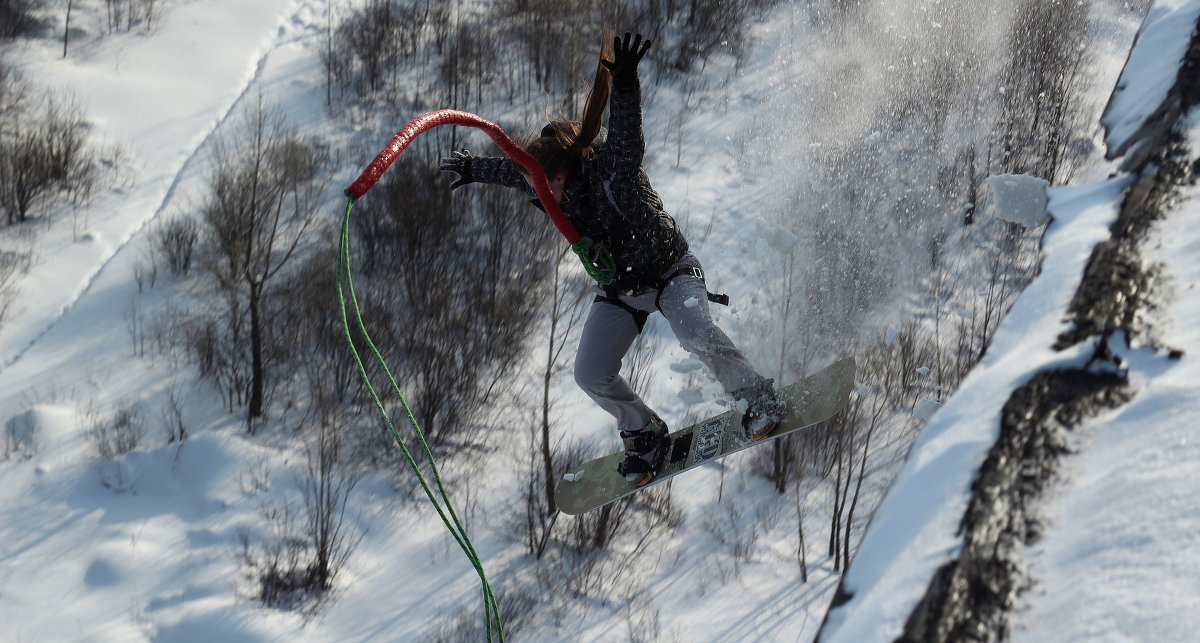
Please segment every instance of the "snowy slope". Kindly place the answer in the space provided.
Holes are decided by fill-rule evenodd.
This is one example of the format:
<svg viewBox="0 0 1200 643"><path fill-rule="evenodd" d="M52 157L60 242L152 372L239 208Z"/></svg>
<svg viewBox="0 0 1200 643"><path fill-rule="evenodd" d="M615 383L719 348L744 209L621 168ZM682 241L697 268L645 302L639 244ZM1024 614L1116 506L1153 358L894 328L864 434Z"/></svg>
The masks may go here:
<svg viewBox="0 0 1200 643"><path fill-rule="evenodd" d="M87 221L75 226L55 226L38 243L38 262L27 281L48 287L22 289L21 299L0 339L0 370L6 370L88 290L109 261L152 219L169 207L183 173L191 166L199 149L259 74L271 49L301 34L297 18L319 5L292 0L271 0L249 3L229 2L193 2L172 6L163 24L150 36L128 33L77 43L70 56L63 60L61 42L36 40L17 49L9 58L26 76L53 90L69 92L84 103L91 132L101 140L120 143L131 157L123 179L130 187L102 197L87 213ZM76 14L75 25L88 24L87 15Z"/></svg>
<svg viewBox="0 0 1200 643"><path fill-rule="evenodd" d="M297 125L334 137L348 133L324 119L322 76L317 56L324 33L324 4L315 0L172 2L157 33L79 42L65 61L55 41L24 44L14 58L31 76L78 93L99 136L128 145L132 159L127 188L98 199L78 240L69 225L52 228L38 241L42 261L26 281L19 310L0 336L0 416L22 439L11 459L0 463L0 641L119 641L416 640L478 606L478 580L426 505L397 501L387 471L368 478L355 492L353 508L364 536L328 609L315 620L257 605L239 566L239 529L260 523L261 503L296 498L292 476L303 456L282 427L251 440L208 387L195 382L189 368L154 357L134 358L127 326L131 309L161 310L173 292L169 283L140 295L132 277L145 252L149 222L194 207L205 175L205 143L240 104L262 95L283 107ZM634 622L646 633L682 640L808 640L814 635L838 579L825 558L814 562L809 584L798 584L790 536L796 526L774 523L739 566L731 565L723 537L736 540L742 514L770 511L774 494L763 481L711 468L679 480L674 493L694 518L679 529L644 576L639 613L620 605L590 604L569 615L534 614L528 639L626 640ZM775 113L762 88L786 84L788 70L776 64L807 36L800 12L786 8L755 30L761 49L724 96L709 98L690 123L686 170L673 167L676 133L667 108L647 117L655 185L688 230L718 289L730 289L740 301L720 321L735 337L753 322L753 271L743 257L769 253L771 228L755 226L762 212L782 207L784 198L761 173L740 166L742 157ZM1051 359L1037 341L1054 330L1068 275L1103 232L1119 182L1055 193L1063 227L1047 254L1065 267L1039 286L1045 299L1025 299L998 341L1016 350L1011 357L998 350L969 382L1010 384L1028 375L1029 355ZM134 400L151 428L143 445L116 468L100 464L85 435L91 408L101 413ZM529 565L498 526L473 535L490 575L501 591ZM512 464L501 456L481 478L493 481L472 524L501 526L514 485L505 477ZM957 457L979 453L984 438L959 435L947 420L936 419L923 443ZM191 438L182 448L164 443L157 420L172 392L182 395ZM567 431L613 440L601 413L576 396L566 398ZM965 474L921 486L911 500L893 500L892 514L918 509L928 516L945 490L966 485ZM670 375L655 388L653 404L675 418L695 404L676 395L686 376ZM912 591L897 582L897 599L881 600L862 632L889 632L897 604ZM977 418L997 401L978 389L937 416ZM330 180L329 211L336 215L339 189L362 168L345 163ZM688 355L660 337L659 372ZM852 575L885 565L877 549L865 547ZM703 411L716 410L716 386L697 383ZM741 499L734 510L713 511L717 493ZM923 528L909 519L883 540ZM708 73L728 73L730 61L713 61ZM663 89L658 105L684 104ZM949 520L931 516L931 528Z"/></svg>
<svg viewBox="0 0 1200 643"><path fill-rule="evenodd" d="M1124 640L1190 641L1200 630L1200 537L1197 533L1196 490L1200 482L1200 400L1196 394L1200 371L1200 300L1195 289L1200 280L1200 241L1195 232L1200 213L1197 189L1187 189L1185 204L1159 225L1146 245L1149 260L1163 263L1171 294L1161 313L1161 343L1185 353L1181 360L1171 360L1149 348L1117 350L1129 363L1133 401L1077 429L1076 451L1062 493L1047 503L1048 530L1030 556L1038 584L1023 602L1014 641ZM1200 150L1200 137L1194 114L1187 140L1192 150Z"/></svg>
<svg viewBox="0 0 1200 643"><path fill-rule="evenodd" d="M1108 236L1108 227L1116 217L1120 196L1131 181L1126 177L1087 186L1053 189L1049 209L1056 217L1045 237L1042 274L1025 290L996 333L989 353L965 380L957 393L934 415L913 448L906 463L873 518L860 549L844 579L844 589L855 598L845 606L832 612L825 636L832 641L890 640L896 638L935 570L961 545L957 527L965 511L972 479L997 436L1001 409L1013 390L1040 369L1055 365L1080 366L1087 355L1056 353L1051 347L1060 332L1066 329L1063 315L1094 245Z"/></svg>
<svg viewBox="0 0 1200 643"><path fill-rule="evenodd" d="M1022 556L1033 584L1012 615L1012 639L1026 641L1191 641L1200 625L1200 585L1197 581L1197 535L1194 490L1200 482L1195 430L1200 424L1200 399L1195 395L1200 341L1195 285L1200 274L1200 244L1196 236L1196 189L1190 186L1142 246L1149 262L1160 262L1168 285L1165 300L1153 315L1159 349L1112 346L1128 368L1132 401L1074 428L1062 475L1038 510L1045 532ZM1000 408L1014 389L1040 371L1061 367L1082 367L1094 350L1091 342L1058 353L1050 348L1066 325L1064 313L1078 283L1092 246L1105 238L1135 175L1118 174L1115 178L1092 185L1052 188L1049 210L1055 217L1047 232L1043 270L1002 323L991 352L926 428L872 523L843 584L851 602L832 611L821 641L891 640L899 636L938 567L958 554L963 542L959 528L975 474L997 434ZM1136 149L1151 120L1173 84L1200 10L1200 2L1161 2L1152 8L1105 117L1112 148ZM1193 159L1198 144L1195 112L1184 129ZM1180 359L1171 359L1166 349L1183 351Z"/></svg>

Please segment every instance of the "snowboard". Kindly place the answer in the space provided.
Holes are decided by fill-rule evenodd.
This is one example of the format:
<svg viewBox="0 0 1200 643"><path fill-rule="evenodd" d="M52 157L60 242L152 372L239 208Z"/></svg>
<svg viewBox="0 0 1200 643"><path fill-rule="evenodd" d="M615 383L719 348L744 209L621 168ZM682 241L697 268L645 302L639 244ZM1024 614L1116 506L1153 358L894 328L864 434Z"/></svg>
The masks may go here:
<svg viewBox="0 0 1200 643"><path fill-rule="evenodd" d="M786 405L785 415L773 432L757 441L750 441L741 427L741 412L732 410L670 433L669 444L660 472L651 482L639 487L627 482L616 467L625 457L623 450L579 465L564 474L556 486L555 503L560 511L569 515L576 515L596 509L641 490L660 483L688 470L716 460L735 452L811 427L833 416L846 401L854 382L855 364L852 358L845 358L777 392Z"/></svg>

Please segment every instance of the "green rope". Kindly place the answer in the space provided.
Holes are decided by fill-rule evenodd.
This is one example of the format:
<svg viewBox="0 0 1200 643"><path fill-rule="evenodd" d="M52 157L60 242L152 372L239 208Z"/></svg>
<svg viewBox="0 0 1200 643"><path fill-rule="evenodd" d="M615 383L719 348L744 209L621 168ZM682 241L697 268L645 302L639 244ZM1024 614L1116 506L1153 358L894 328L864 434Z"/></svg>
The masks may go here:
<svg viewBox="0 0 1200 643"><path fill-rule="evenodd" d="M479 575L482 585L488 642L492 641L493 629L498 633L499 642L504 643L504 634L497 601L485 574L481 561L450 501L431 450L390 369L366 330L352 280L349 258L349 220L354 201L353 196L348 200L341 227L337 271L337 289L344 334L364 385L390 433L401 450L424 491L444 523ZM393 392L398 399L412 429L423 451L435 481L442 503L437 500L414 458L392 421L367 373L366 368L354 342L347 314L346 291L352 304L356 327L362 339L385 374Z"/></svg>

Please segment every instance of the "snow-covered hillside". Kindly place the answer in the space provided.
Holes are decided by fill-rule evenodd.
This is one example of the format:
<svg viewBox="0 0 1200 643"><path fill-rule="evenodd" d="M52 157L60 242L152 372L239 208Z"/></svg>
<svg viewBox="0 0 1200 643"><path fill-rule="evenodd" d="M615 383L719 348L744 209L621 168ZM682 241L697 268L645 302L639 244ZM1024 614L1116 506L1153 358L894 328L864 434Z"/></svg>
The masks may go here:
<svg viewBox="0 0 1200 643"><path fill-rule="evenodd" d="M1198 85L1194 57L1200 2L1154 2L1104 116L1109 152L1126 170L1098 183L1052 188L1042 270L1001 325L990 353L926 428L873 521L857 558L843 580L841 605L832 610L820 640L953 640L964 636L1034 641L1193 640L1200 622L1193 491L1200 478L1195 431L1200 424L1200 401L1195 394L1198 341L1195 286L1200 273L1195 176L1187 169L1197 156L1196 113L1186 94ZM996 449L1014 411L1051 427L1015 453ZM1061 382L1047 392L1059 398L1053 418L1036 418L1037 407L1011 406L1041 376ZM979 471L1003 469L1005 456L1019 473L1011 488L991 489ZM1066 385L1076 375L1121 383L1106 394ZM994 510L994 526L977 529L982 512ZM1102 241L1122 250L1094 252ZM1086 400L1073 410L1064 410L1073 399ZM1017 532L1011 539L995 532L1007 529ZM971 549L991 549L981 557Z"/></svg>
<svg viewBox="0 0 1200 643"><path fill-rule="evenodd" d="M285 403L255 436L193 367L145 341L146 327L191 295L184 280L147 273L154 225L197 208L211 172L211 142L258 99L280 107L294 126L332 141L357 143L331 165L317 243L333 243L344 188L383 142L360 123L328 116L321 52L327 41L326 3L318 0L188 0L166 3L154 31L99 35L100 7L75 7L70 55L64 58L55 22L46 35L4 44L6 60L46 87L71 90L84 107L91 135L125 147L120 185L96 198L69 226L61 220L5 243L34 243L35 268L20 279L18 303L0 328L0 416L7 440L0 466L0 641L453 640L482 620L478 578L426 503L397 492L404 469L370 471L354 490L348 510L355 548L327 601L314 611L263 608L245 564L247 549L271 529L263 514L299 506L306 447L294 431L300 412ZM1043 271L1003 323L983 363L931 419L843 580L830 557L817 554L828 530L809 519L808 583L799 580L795 523L824 496L780 495L741 458L682 476L671 487L681 521L635 542L651 551L616 549L605 557L604 595L588 602L544 579L511 533L521 511L520 455L509 439L482 466L445 472L516 640L812 640L840 583L853 600L831 614L825 634L839 641L895 639L935 569L959 547L956 531L972 476L994 437L997 418L1012 389L1048 365L1080 366L1091 344L1056 352L1051 348L1091 248L1105 237L1132 176L1123 174L1107 181L1053 189ZM752 27L747 61L715 56L697 75L730 80L697 101L705 87L656 86L646 118L649 174L720 289L736 298L718 320L761 363L783 362L758 310L778 295L759 282L798 240L772 213L805 209L791 188L827 179L813 169L840 137L879 140L866 106L889 80L924 92L921 59L910 57L912 41L946 32L936 1L875 5L872 20L905 60L877 60L880 50L817 32L803 3L782 3ZM1145 347L1112 346L1128 367L1133 401L1077 428L1061 492L1039 510L1048 517L1046 533L1028 556L1036 583L1012 629L1030 640L1138 637L1185 641L1198 608L1187 493L1196 483L1195 442L1185 431L1200 415L1194 401L1197 309L1190 289L1200 270L1189 191L1182 207L1155 230L1146 254L1163 264L1172 290L1160 301L1157 345L1185 351L1173 362ZM660 328L652 328L655 408L678 422L722 409L718 385L692 374L690 357ZM563 433L606 452L616 446L609 420L563 379L555 381ZM1095 12L1116 25L1100 41L1091 96L1107 96L1125 59L1133 18L1115 3L1097 2ZM139 447L120 459L102 459L88 430L125 409L145 431ZM901 285L918 282L927 259L867 213L852 212L862 225L879 228L880 248L913 251L879 260ZM868 328L904 323L904 301L880 303ZM524 122L540 105L506 105L481 116L500 122ZM1088 177L1102 177L1117 166L1084 145ZM515 386L496 415L519 413L528 391ZM779 114L795 115L798 131L779 130ZM861 59L837 60L846 47L861 49ZM190 437L181 443L166 434L183 426ZM1195 2L1156 2L1186 12ZM862 113L834 99L851 95ZM1150 583L1170 571L1170 585Z"/></svg>

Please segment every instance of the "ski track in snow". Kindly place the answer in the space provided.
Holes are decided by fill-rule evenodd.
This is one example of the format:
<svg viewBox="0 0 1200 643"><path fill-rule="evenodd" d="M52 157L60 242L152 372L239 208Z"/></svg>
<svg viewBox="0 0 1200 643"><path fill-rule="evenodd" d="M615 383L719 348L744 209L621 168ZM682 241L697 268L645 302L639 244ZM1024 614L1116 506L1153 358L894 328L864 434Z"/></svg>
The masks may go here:
<svg viewBox="0 0 1200 643"><path fill-rule="evenodd" d="M132 227L106 258L99 262L91 273L82 279L79 289L30 340L0 367L0 374L14 366L73 309L91 290L93 286L117 257L144 232L151 222L156 221L172 202L178 186L216 133L221 130L259 81L267 62L272 54L282 47L299 41L308 36L290 37L287 27L289 22L295 22L303 8L311 4L310 0L295 0L281 13L275 28L277 36L265 50L258 54L253 71L210 129L204 134L173 173L172 178L162 198L151 214Z"/></svg>

